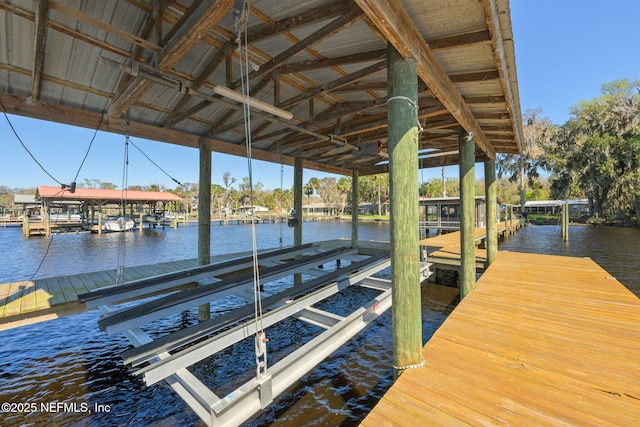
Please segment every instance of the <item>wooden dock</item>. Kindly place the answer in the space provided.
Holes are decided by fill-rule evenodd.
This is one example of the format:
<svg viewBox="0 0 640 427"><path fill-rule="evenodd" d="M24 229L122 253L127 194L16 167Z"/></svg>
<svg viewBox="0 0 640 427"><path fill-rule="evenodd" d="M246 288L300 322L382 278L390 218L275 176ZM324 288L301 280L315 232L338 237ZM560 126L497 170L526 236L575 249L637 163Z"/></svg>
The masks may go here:
<svg viewBox="0 0 640 427"><path fill-rule="evenodd" d="M432 237L425 238L420 240L420 246L426 249L429 262L432 263L434 269L452 270L457 271L460 267L460 231L455 231ZM486 260L486 250L482 248L486 237L486 228L475 228L476 254L476 267L477 271L484 271ZM519 222L514 221L512 222L502 222L497 224L497 232L499 239L507 237L515 233L520 226ZM436 274L431 277L435 278Z"/></svg>
<svg viewBox="0 0 640 427"><path fill-rule="evenodd" d="M83 312L89 310L84 302L80 302L78 296L116 285L118 272L114 269L104 271L0 284L0 331ZM141 295L148 296L166 293L172 290L181 290L198 286L199 281L226 277L251 266L252 261L249 252L212 256L211 265L204 271L194 275L190 273L180 280L171 280L169 287L160 287L155 290L140 294L133 292L122 300L136 299ZM195 268L199 269L196 258L149 265L125 267L123 282L138 285L137 281L180 271L184 273ZM280 262L304 251L316 252L320 247L329 248L345 245L346 240L325 241L321 244L310 244L278 250L259 250L261 262ZM230 262L234 267L227 266ZM373 247L374 243L368 242Z"/></svg>
<svg viewBox="0 0 640 427"><path fill-rule="evenodd" d="M497 259L480 278L475 289L468 294L423 348L424 367L405 371L363 422L362 426L432 425L595 426L623 426L640 425L640 300L607 272L589 259L518 253L499 252Z"/></svg>
<svg viewBox="0 0 640 427"><path fill-rule="evenodd" d="M78 295L97 289L115 285L117 277L116 269L111 270L26 281L22 281L0 284L0 330L26 325L86 311L85 305L78 302ZM124 268L124 280L129 281L172 272L197 266L197 259L193 259Z"/></svg>

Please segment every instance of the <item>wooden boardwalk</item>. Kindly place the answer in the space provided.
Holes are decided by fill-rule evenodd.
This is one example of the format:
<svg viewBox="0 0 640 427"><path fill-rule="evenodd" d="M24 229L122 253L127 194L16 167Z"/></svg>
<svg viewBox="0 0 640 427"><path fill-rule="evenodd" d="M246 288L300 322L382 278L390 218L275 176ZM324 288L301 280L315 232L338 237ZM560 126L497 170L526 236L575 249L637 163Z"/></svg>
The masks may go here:
<svg viewBox="0 0 640 427"><path fill-rule="evenodd" d="M424 368L406 370L363 422L363 426L431 425L594 426L625 426L640 425L640 300L593 261L589 259L505 252L499 252L497 259L480 278L475 289L468 294L423 348Z"/></svg>
<svg viewBox="0 0 640 427"><path fill-rule="evenodd" d="M78 302L78 295L97 289L116 284L117 270L104 271L41 279L0 284L0 330L3 330L86 311L85 305ZM172 272L197 266L197 259L191 259L143 266L127 267L124 271L124 282Z"/></svg>
<svg viewBox="0 0 640 427"><path fill-rule="evenodd" d="M460 230L455 232L445 233L437 236L425 238L420 240L420 245L426 249L429 260L436 269L439 268L451 270L458 270L460 266ZM484 271L486 260L486 250L478 247L484 242L486 235L486 228L475 228L476 254L476 268L480 271ZM514 233L519 227L519 223L514 221L510 224L507 222L502 222L497 225L497 230L498 236L503 238Z"/></svg>
<svg viewBox="0 0 640 427"><path fill-rule="evenodd" d="M87 311L86 304L78 301L78 296L103 288L115 285L117 280L117 270L109 270L65 276L0 284L0 331ZM123 282L129 282L150 277L157 276L197 267L197 259L184 260L148 265L125 267ZM166 293L168 289L181 289L197 286L197 276L189 276L177 284L158 293ZM212 264L248 256L250 252L241 252L214 256L211 260ZM221 278L232 271L226 271L220 276L213 273L201 273L206 279L216 277ZM344 241L327 241L322 243L330 247L337 245L344 245ZM258 251L267 255L270 250ZM297 249L293 247L285 250L289 252ZM305 247L314 245L301 245L303 252ZM155 293L144 293L145 297Z"/></svg>

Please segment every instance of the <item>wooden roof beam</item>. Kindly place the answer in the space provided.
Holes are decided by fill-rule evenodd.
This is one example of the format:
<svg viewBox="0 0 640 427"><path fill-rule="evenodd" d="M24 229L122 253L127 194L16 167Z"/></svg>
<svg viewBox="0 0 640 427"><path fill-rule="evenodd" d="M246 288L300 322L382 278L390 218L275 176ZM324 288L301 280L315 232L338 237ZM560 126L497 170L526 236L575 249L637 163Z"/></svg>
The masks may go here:
<svg viewBox="0 0 640 427"><path fill-rule="evenodd" d="M78 21L92 26L134 44L155 52L160 51L160 46L126 31L101 21L93 17L54 1L50 1L49 4L50 9L58 11L65 15Z"/></svg>
<svg viewBox="0 0 640 427"><path fill-rule="evenodd" d="M374 74L382 70L386 69L387 61L384 60L364 68L358 71L318 87L310 89L299 95L289 99L283 102L279 107L286 109L298 103L320 94L325 94L329 93L334 89L349 84L354 81L358 80L369 75Z"/></svg>
<svg viewBox="0 0 640 427"><path fill-rule="evenodd" d="M376 61L384 60L386 57L386 49L382 49L373 51L347 55L339 57L316 60L309 60L294 64L286 64L279 67L279 73L284 74L297 73L342 65L352 65L356 63Z"/></svg>
<svg viewBox="0 0 640 427"><path fill-rule="evenodd" d="M294 64L282 65L278 70L283 74L302 72L341 65L378 60L386 58L386 48L372 51L319 60L309 60ZM476 32L463 34L428 41L429 46L433 51L442 50L479 43L487 43L491 41L490 33L486 30ZM386 88L386 81L383 86Z"/></svg>
<svg viewBox="0 0 640 427"><path fill-rule="evenodd" d="M266 75L272 72L290 58L296 55L302 51L320 42L346 26L351 25L362 15L362 11L351 5L343 14L304 39L286 49L282 52L260 66L257 71L252 71L248 77L250 81ZM231 87L239 87L240 81L238 80L231 85Z"/></svg>
<svg viewBox="0 0 640 427"><path fill-rule="evenodd" d="M233 5L233 0L203 0L192 5L192 6L165 37L168 41L160 52L156 68L160 70L168 70L175 66L180 60L206 33L211 27L228 14ZM130 85L119 93L113 101L109 110L109 115L119 117L153 84L151 81L137 77L133 79Z"/></svg>
<svg viewBox="0 0 640 427"><path fill-rule="evenodd" d="M436 39L428 40L427 43L429 47L433 52L445 50L454 48L463 47L475 44L482 44L491 42L491 33L487 30L481 30L479 31L473 32Z"/></svg>
<svg viewBox="0 0 640 427"><path fill-rule="evenodd" d="M419 76L429 87L434 94L445 106L467 132L473 132L476 144L486 153L489 158L494 159L496 153L468 106L447 74L444 70L418 30L405 9L401 6L400 2L392 0L355 0L370 20L402 56L414 58L417 62Z"/></svg>
<svg viewBox="0 0 640 427"><path fill-rule="evenodd" d="M193 107L185 111L185 107L189 102L192 96L188 94L184 94L178 103L173 109L172 113L165 121L165 127L170 127L194 114L210 105L210 101L204 101ZM219 50L209 63L205 69L196 79L192 84L191 88L198 89L203 85L204 85L210 76L225 58L226 54L225 50Z"/></svg>
<svg viewBox="0 0 640 427"><path fill-rule="evenodd" d="M251 44L269 38L284 34L312 24L337 17L342 15L352 8L352 2L348 0L342 0L333 4L327 5L310 10L301 15L292 16L276 22L269 26L258 30L252 31L247 35L248 43ZM253 8L249 12L254 12Z"/></svg>
<svg viewBox="0 0 640 427"><path fill-rule="evenodd" d="M508 101L507 106L510 115L516 141L519 151L523 153L529 150L523 138L522 122L519 109L519 102L516 97L517 86L514 90L511 84L510 74L508 69L504 43L497 5L495 0L481 0L485 13L487 24L491 35L493 51L498 67L504 92ZM515 70L513 72L515 76Z"/></svg>
<svg viewBox="0 0 640 427"><path fill-rule="evenodd" d="M72 37L75 39L81 40L91 45L96 46L120 56L127 58L131 58L132 55L128 52L100 40L90 37L63 25L52 21L48 18L47 25L49 28ZM35 14L31 12L3 2L0 2L0 9L20 17L35 22L36 21ZM140 61L143 59L136 58Z"/></svg>
<svg viewBox="0 0 640 427"><path fill-rule="evenodd" d="M42 80L42 73L44 66L46 43L46 22L48 18L48 0L39 0L36 2L35 25L34 50L32 74L32 99L36 100L40 98L40 91Z"/></svg>
<svg viewBox="0 0 640 427"><path fill-rule="evenodd" d="M453 83L470 83L483 81L496 80L500 78L499 72L496 68L492 70L488 70L471 72L448 75L450 79ZM356 82L333 89L336 92L358 92L368 90L387 91L387 86L386 81L382 82L368 82L364 83ZM419 92L424 92L429 90L429 87L423 83L418 88ZM504 97L502 97L502 102L504 102Z"/></svg>

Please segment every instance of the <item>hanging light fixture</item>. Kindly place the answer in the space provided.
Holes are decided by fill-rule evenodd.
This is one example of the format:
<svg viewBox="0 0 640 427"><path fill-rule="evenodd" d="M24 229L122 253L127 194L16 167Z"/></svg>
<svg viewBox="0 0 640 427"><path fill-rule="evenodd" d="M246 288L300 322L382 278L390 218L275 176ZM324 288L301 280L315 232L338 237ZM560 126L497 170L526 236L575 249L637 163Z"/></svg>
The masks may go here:
<svg viewBox="0 0 640 427"><path fill-rule="evenodd" d="M216 85L213 89L213 92L219 95L233 100L250 106L251 107L287 120L293 119L294 115L290 112L265 102L249 96L245 96L241 93L220 85Z"/></svg>

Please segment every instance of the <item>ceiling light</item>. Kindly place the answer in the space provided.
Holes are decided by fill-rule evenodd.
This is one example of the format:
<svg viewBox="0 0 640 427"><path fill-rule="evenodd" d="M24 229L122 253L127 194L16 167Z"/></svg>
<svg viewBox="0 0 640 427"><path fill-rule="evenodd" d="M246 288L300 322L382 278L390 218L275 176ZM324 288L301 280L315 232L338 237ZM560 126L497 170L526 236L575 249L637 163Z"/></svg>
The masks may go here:
<svg viewBox="0 0 640 427"><path fill-rule="evenodd" d="M241 93L228 88L224 86L216 85L213 89L214 93L219 95L253 107L264 112L269 113L287 120L292 120L294 116L292 113L252 97L245 96Z"/></svg>

